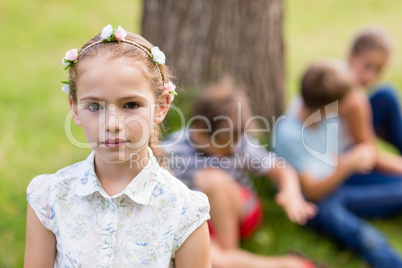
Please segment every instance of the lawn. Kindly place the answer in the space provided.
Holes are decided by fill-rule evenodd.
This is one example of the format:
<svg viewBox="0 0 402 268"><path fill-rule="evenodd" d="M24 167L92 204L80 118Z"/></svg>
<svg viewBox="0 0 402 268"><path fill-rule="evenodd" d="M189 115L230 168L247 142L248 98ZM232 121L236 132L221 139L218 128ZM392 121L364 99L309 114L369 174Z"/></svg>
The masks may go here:
<svg viewBox="0 0 402 268"><path fill-rule="evenodd" d="M38 0L34 1L22 0L18 1L4 0L0 2L0 24L2 31L2 41L0 45L0 58L3 64L0 74L0 126L2 131L0 140L0 267L22 267L25 241L25 215L26 211L25 190L29 182L34 176L44 173L52 173L65 166L82 159L88 154L89 149L78 149L68 141L64 129L65 122L69 123L67 97L60 89L60 81L67 77L60 63L65 51L83 44L88 38L101 30L104 25L111 23L122 25L129 30L139 33L141 12L141 1L137 0L109 1L111 0L63 1ZM402 23L402 0L383 0L287 0L285 4L285 27L287 75L286 80L288 101L297 91L298 77L306 64L313 59L319 57L341 57L345 55L347 46L352 35L362 25L375 22L383 24L393 36L397 52L402 51L402 38L399 34L399 28ZM287 221L283 213L271 200L273 189L269 184L257 179L266 207L265 223L257 234L242 246L259 253L270 255L286 253L291 248L335 267L366 267L354 254L339 247L312 232ZM373 222L378 228L385 232L394 246L402 253L402 235L400 228L402 217L386 221L377 221ZM384 77L402 88L402 78L397 74L402 66L402 58L396 53L392 65ZM84 141L81 130L73 127L73 133L78 140Z"/></svg>

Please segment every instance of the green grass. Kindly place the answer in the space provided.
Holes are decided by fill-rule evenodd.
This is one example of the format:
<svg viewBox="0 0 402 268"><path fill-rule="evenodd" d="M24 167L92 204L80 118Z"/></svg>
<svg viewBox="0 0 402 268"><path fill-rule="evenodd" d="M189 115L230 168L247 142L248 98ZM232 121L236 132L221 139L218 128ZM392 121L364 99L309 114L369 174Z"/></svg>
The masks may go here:
<svg viewBox="0 0 402 268"><path fill-rule="evenodd" d="M26 211L25 190L30 180L38 174L54 172L60 168L82 159L88 154L89 149L77 149L67 141L64 131L64 122L69 110L66 96L60 89L60 83L66 76L60 63L65 51L81 45L101 30L104 25L111 23L122 25L129 30L139 32L141 11L141 0L113 0L61 1L39 0L34 1L22 0L18 1L4 0L0 3L0 24L2 31L0 46L0 59L3 65L0 74L0 183L0 267L22 267L25 241L25 215ZM371 22L379 22L386 26L395 39L395 48L401 51L402 37L398 34L402 19L400 12L402 8L402 2L398 0L302 0L287 0L285 10L285 33L287 52L287 98L295 94L299 76L306 63L315 58L324 56L339 57L343 56L352 34L362 25ZM266 205L266 222L254 238L244 243L244 247L258 253L271 255L284 253L289 249L295 249L335 267L364 267L361 261L349 251L341 250L329 241L288 221L281 210L268 198L263 198ZM377 221L373 223L388 235L392 244L402 253L402 235L398 229L401 218L388 221ZM397 53L392 67L384 77L402 87L402 78L397 75L402 66L401 58ZM272 188L265 183L259 182L263 193L273 194ZM84 139L81 130L74 128L73 132L80 141ZM177 126L177 122L172 122L172 129Z"/></svg>
<svg viewBox="0 0 402 268"><path fill-rule="evenodd" d="M273 200L275 192L272 185L262 178L255 178L254 181L259 193L263 197L264 205L264 218L263 225L250 240L244 241L242 245L244 248L256 253L266 255L280 255L285 254L291 250L301 253L305 256L334 268L340 267L361 268L368 267L360 258L356 253L339 245L334 243L323 235L319 235L311 229L290 222L283 211ZM370 220L371 223L387 235L392 245L400 252L402 252L402 235L399 230L402 219L402 215L394 218L385 220Z"/></svg>

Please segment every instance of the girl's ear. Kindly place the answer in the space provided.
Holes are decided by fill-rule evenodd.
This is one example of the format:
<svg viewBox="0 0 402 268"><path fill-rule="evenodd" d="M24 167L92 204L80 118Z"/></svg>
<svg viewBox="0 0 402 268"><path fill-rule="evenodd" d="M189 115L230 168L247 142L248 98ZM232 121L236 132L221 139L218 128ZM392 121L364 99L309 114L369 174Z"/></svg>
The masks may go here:
<svg viewBox="0 0 402 268"><path fill-rule="evenodd" d="M70 111L71 113L75 123L77 126L81 126L81 123L78 116L77 109L77 104L73 102L72 97L70 94L69 97Z"/></svg>
<svg viewBox="0 0 402 268"><path fill-rule="evenodd" d="M154 122L157 123L161 123L164 119L165 118L168 111L171 97L169 93L165 90L162 95L161 97L160 97L155 109L155 113Z"/></svg>

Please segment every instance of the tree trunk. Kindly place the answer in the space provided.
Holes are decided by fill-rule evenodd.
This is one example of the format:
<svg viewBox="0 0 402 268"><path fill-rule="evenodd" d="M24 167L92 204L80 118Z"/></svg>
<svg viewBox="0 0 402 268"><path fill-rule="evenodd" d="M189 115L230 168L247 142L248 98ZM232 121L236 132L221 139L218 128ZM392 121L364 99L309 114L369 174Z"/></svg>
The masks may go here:
<svg viewBox="0 0 402 268"><path fill-rule="evenodd" d="M142 35L152 43L160 47L167 57L168 63L175 69L179 84L186 86L203 86L208 83L215 81L225 75L230 74L237 81L245 84L255 114L269 118L282 112L284 95L284 50L282 32L283 5L282 0L168 0L143 0Z"/></svg>

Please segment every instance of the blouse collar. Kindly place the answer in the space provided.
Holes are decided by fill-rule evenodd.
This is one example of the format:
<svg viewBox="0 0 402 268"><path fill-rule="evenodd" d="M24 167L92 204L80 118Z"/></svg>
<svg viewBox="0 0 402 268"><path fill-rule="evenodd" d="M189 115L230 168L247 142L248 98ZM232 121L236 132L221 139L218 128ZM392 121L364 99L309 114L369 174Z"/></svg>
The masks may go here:
<svg viewBox="0 0 402 268"><path fill-rule="evenodd" d="M127 186L122 192L111 197L108 196L102 187L100 182L97 177L94 168L94 158L95 154L93 151L83 162L80 170L78 174L79 178L79 184L77 188L76 195L81 196L88 196L98 191L103 197L110 199L111 198L116 198L124 194L137 203L145 205L148 204L156 184L158 176L160 171L160 167L150 148L147 148L148 154L148 161L145 167L140 172Z"/></svg>

